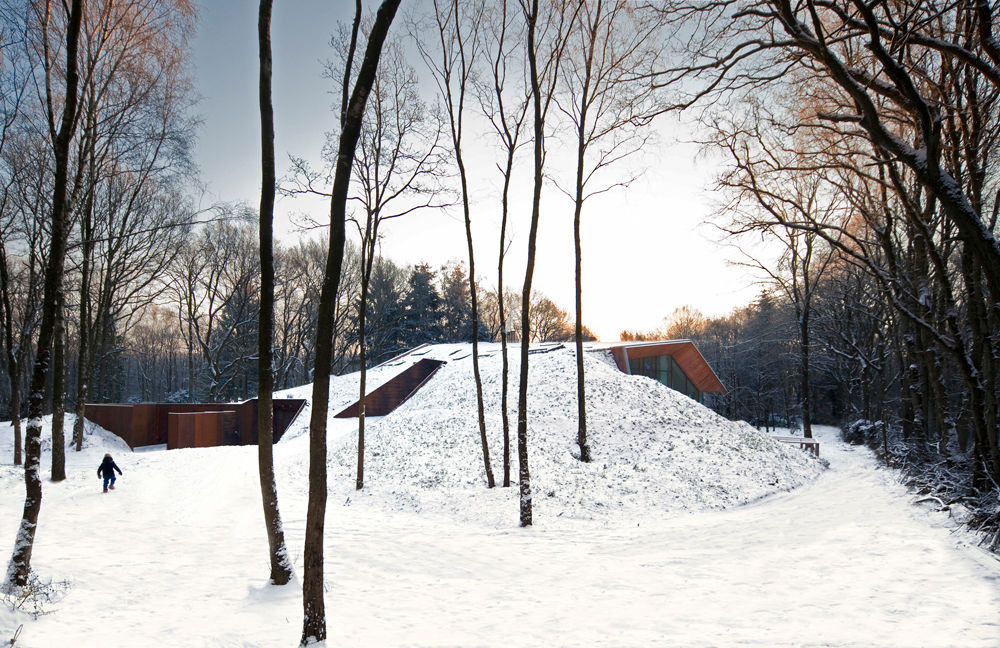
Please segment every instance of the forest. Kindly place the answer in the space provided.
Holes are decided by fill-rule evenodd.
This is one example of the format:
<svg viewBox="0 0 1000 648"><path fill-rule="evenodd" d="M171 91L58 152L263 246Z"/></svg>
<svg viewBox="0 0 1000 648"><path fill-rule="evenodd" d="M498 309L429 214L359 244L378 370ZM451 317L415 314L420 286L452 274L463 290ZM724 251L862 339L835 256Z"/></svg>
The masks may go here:
<svg viewBox="0 0 1000 648"><path fill-rule="evenodd" d="M269 0L259 3L259 70L263 185L259 205L196 206L197 172L192 162L197 105L187 53L198 12L192 0L88 1L3 0L0 39L0 418L15 422L15 463L26 462L26 529L42 498L36 455L41 414L75 412L79 436L86 402L269 398L272 389L316 381L311 435L319 458L328 375L371 366L410 346L429 341L470 341L519 340L522 360L516 426L522 526L532 523L525 409L529 341L564 340L578 349L579 459L588 461L582 342L594 338L583 323L580 222L593 195L628 190L634 168L624 164L643 150L657 121L679 113L688 118L705 153L723 162L711 191L719 199L714 223L764 283L759 299L723 317L703 317L695 304L668 315L656 331L622 331L622 339L690 338L696 342L729 391L710 404L720 413L764 427L832 423L911 476L913 485L944 503L963 502L977 512L970 523L995 551L1000 545L1000 245L996 239L1000 217L1000 46L996 3L828 0L799 2L567 0L381 2L374 13L358 8L331 30L339 57L327 69L342 110L332 115L320 169L298 158L279 176L274 158ZM401 267L378 252L386 221L446 207L461 215L469 248L445 268ZM576 300L566 312L532 287L538 221L546 217L542 189L561 191L573 205ZM492 138L503 223L492 259L474 256L472 194L463 156L473 138ZM275 193L322 195L331 211L296 243L272 240ZM322 554L310 553L307 541L304 640L322 637ZM504 269L509 217L528 232L526 267ZM321 534L325 467L310 467L309 531ZM530 211L511 207L511 177L519 165L532 173ZM559 149L573 162L567 178L554 178L548 153ZM26 574L31 544L21 538L12 564ZM490 467L477 365L480 426L487 472ZM358 488L362 488L363 423L359 438ZM262 489L269 460L261 454Z"/></svg>

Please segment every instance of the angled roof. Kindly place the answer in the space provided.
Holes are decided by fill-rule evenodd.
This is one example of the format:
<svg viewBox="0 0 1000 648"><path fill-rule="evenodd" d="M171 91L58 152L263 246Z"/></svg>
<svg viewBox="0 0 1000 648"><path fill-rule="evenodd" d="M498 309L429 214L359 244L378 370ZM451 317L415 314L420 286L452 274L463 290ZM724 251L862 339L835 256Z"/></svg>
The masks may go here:
<svg viewBox="0 0 1000 648"><path fill-rule="evenodd" d="M628 360L647 357L665 355L672 356L674 360L699 391L706 393L725 393L726 389L710 366L691 340L671 340L669 341L639 342L625 342L611 346L610 349L619 369L626 373L630 373Z"/></svg>

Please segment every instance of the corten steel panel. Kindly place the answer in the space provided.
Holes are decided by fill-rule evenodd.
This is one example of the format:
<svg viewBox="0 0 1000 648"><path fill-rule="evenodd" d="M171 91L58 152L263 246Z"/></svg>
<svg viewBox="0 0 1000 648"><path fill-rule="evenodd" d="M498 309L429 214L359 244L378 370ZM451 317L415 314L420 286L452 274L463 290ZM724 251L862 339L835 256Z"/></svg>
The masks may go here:
<svg viewBox="0 0 1000 648"><path fill-rule="evenodd" d="M221 422L221 443L224 445L241 445L240 431L236 412L225 412L222 417Z"/></svg>
<svg viewBox="0 0 1000 648"><path fill-rule="evenodd" d="M175 413L168 414L168 449L203 447L216 447L222 445L225 422L228 417L230 422L235 421L236 413L231 411L218 411Z"/></svg>
<svg viewBox="0 0 1000 648"><path fill-rule="evenodd" d="M221 436L220 422L214 412L202 412L200 413L194 413L190 415L193 421L194 435L192 447L214 447L220 445Z"/></svg>
<svg viewBox="0 0 1000 648"><path fill-rule="evenodd" d="M404 402L424 384L445 362L426 358L411 366L375 390L365 396L365 407L366 415L373 416L382 416L391 412ZM349 418L358 416L360 400L336 415L336 418Z"/></svg>
<svg viewBox="0 0 1000 648"><path fill-rule="evenodd" d="M168 440L167 445L168 449L174 449L194 447L194 413L171 413L167 415L168 421Z"/></svg>
<svg viewBox="0 0 1000 648"><path fill-rule="evenodd" d="M617 346L611 348L612 355L619 370L624 373L630 373L625 361L624 346Z"/></svg>
<svg viewBox="0 0 1000 648"><path fill-rule="evenodd" d="M157 424L156 411L156 404L137 404L132 407L132 434L137 446L150 445L166 442L165 438L161 439L160 428Z"/></svg>
<svg viewBox="0 0 1000 648"><path fill-rule="evenodd" d="M238 415L238 443L242 445L252 445L256 444L258 437L258 399L252 399L240 404L237 409ZM273 422L272 424L272 435L273 433ZM273 406L272 408L272 418L273 416Z"/></svg>
<svg viewBox="0 0 1000 648"><path fill-rule="evenodd" d="M671 355L677 364L698 390L704 393L724 393L726 389L692 342L688 341L678 341L659 343L643 343L632 346L627 344L620 345L612 348L612 352L620 369L625 370L624 363L624 351L620 363L617 354L620 350L627 349L628 359L632 359L664 355Z"/></svg>
<svg viewBox="0 0 1000 648"><path fill-rule="evenodd" d="M168 422L167 418L169 414L178 413L194 413L210 411L217 411L223 408L229 409L233 406L227 404L197 403L159 403L155 404L156 410L157 430L167 430L168 426Z"/></svg>
<svg viewBox="0 0 1000 648"><path fill-rule="evenodd" d="M236 411L213 411L193 414L194 421L194 447L217 447L223 445L224 420L228 416L235 419Z"/></svg>
<svg viewBox="0 0 1000 648"><path fill-rule="evenodd" d="M272 400L272 436L273 442L277 442L302 411L307 401L303 399L290 399L278 398ZM244 445L256 445L258 436L258 399L251 399L236 406L238 412L240 435L240 443Z"/></svg>
<svg viewBox="0 0 1000 648"><path fill-rule="evenodd" d="M257 400L253 399L239 404L213 404L203 403L189 404L155 403L133 404L88 404L86 408L86 418L121 437L132 448L140 446L166 443L169 449L177 447L195 447L196 436L194 428L178 431L172 417L176 414L193 414L224 411L229 412L229 417L224 422L217 422L219 440L217 444L257 444ZM273 402L273 436L275 443L304 408L306 401L302 399L278 399ZM208 439L217 433L202 432L198 439Z"/></svg>

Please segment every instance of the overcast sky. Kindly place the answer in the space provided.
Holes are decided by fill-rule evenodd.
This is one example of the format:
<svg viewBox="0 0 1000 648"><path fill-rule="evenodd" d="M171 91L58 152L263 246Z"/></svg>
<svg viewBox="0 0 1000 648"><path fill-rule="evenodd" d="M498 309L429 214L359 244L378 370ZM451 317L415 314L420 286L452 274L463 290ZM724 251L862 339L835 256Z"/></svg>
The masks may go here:
<svg viewBox="0 0 1000 648"><path fill-rule="evenodd" d="M735 253L713 243L718 234L707 223L715 200L709 192L713 165L697 157L697 147L677 142L678 126L664 118L657 139L621 173L644 172L631 186L588 201L583 216L584 322L604 340L616 340L621 329L651 330L676 308L689 304L709 315L720 315L748 302L759 291L751 274L728 263ZM194 64L202 121L195 153L207 191L203 202L244 200L255 207L259 201L259 117L257 99L256 0L200 0L200 21L194 43ZM350 20L354 4L336 0L276 0L273 14L274 90L279 177L287 167L289 154L317 160L325 135L334 125L330 82L322 77L323 61L332 57L328 42L338 20ZM426 262L435 267L467 257L464 228L459 210L450 213L426 212L388 223L382 245L383 254L402 264ZM552 186L543 195L534 286L572 314L573 305L572 204ZM477 275L494 287L499 226L498 197L499 177L493 168L486 132L470 152ZM521 289L530 207L530 159L523 160L514 201L513 239L505 268L505 283ZM290 215L303 212L318 220L328 218L329 206L324 201L284 198L277 205L279 238L289 242L306 235L291 225ZM548 144L552 160L559 159L560 144L553 139ZM428 77L417 63L418 75ZM392 29L402 30L401 20Z"/></svg>

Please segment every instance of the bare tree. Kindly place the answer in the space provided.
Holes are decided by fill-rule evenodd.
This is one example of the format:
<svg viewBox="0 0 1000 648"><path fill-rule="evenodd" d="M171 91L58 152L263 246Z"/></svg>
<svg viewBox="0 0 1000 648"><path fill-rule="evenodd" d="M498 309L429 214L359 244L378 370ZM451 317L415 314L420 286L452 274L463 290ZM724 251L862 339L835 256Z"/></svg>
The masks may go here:
<svg viewBox="0 0 1000 648"><path fill-rule="evenodd" d="M210 223L202 228L192 250L184 254L184 264L179 268L184 306L184 326L189 327L202 358L208 384L208 401L215 402L241 394L246 397L247 387L243 369L256 362L256 325L258 317L258 284L260 277L258 239L250 220L257 215L243 210L228 220ZM193 286L186 281L193 276Z"/></svg>
<svg viewBox="0 0 1000 648"><path fill-rule="evenodd" d="M64 424L66 391L65 370L66 331L65 322L65 291L64 286L60 285L55 296L56 308L53 338L52 383L52 418L51 439L52 443L50 477L53 482L63 481L66 477L65 460L65 435Z"/></svg>
<svg viewBox="0 0 1000 648"><path fill-rule="evenodd" d="M376 76L381 50L401 0L384 0L377 13L370 32L363 61L341 119L341 131L331 199L330 236L329 252L319 306L316 347L316 363L318 368L313 385L310 438L309 495L307 509L303 589L303 630L300 644L304 646L325 641L327 635L326 628L324 590L324 533L327 486L326 426L329 401L329 368L331 359L333 310L342 265L345 240L346 206L355 151L360 134L366 103ZM356 7L356 21L361 11L360 0ZM345 74L350 74L350 66L345 66Z"/></svg>
<svg viewBox="0 0 1000 648"><path fill-rule="evenodd" d="M725 228L733 236L752 234L777 240L783 247L783 253L774 265L746 252L750 265L766 273L793 305L797 321L799 348L799 393L803 435L812 438L812 409L810 372L811 326L815 301L828 267L835 257L836 247L828 243L812 228L802 228L801 223L812 222L819 228L827 227L839 217L843 208L834 196L822 196L822 184L817 178L782 173L772 177L744 176L747 184L733 186L725 177L720 180L720 185L738 190L745 201L731 205L733 223Z"/></svg>
<svg viewBox="0 0 1000 648"><path fill-rule="evenodd" d="M357 323L360 376L359 387L358 444L356 488L360 490L364 483L364 449L366 376L368 355L367 336L369 289L383 225L388 221L415 213L423 209L443 206L437 186L442 173L441 126L438 115L421 101L415 69L408 62L401 42L396 38L385 45L364 117L352 174L352 190L349 201L357 205L360 213L349 217L360 237L360 296L357 303ZM297 187L289 193L307 192L329 197L329 193L316 189L318 174L311 173L309 167L296 159L293 178ZM328 183L336 164L336 144L331 134L324 148L326 167L322 175ZM327 64L327 76L337 81L349 78L344 72L350 56L344 52L344 60ZM348 44L344 36L332 38L331 46L341 53Z"/></svg>
<svg viewBox="0 0 1000 648"><path fill-rule="evenodd" d="M10 386L10 413L14 435L13 452L13 465L22 464L21 395L21 370L26 349L31 344L25 333L26 326L18 326L18 319L13 306L16 281L11 278L11 270L7 252L7 245L14 229L13 207L15 188L18 178L16 166L7 163L9 137L20 114L29 76L24 67L23 50L26 26L18 8L4 4L0 9L3 26L0 30L0 165L3 185L0 191L0 319L2 323L7 373ZM14 330L19 329L19 335L15 337ZM29 285L29 294L35 286Z"/></svg>
<svg viewBox="0 0 1000 648"><path fill-rule="evenodd" d="M983 274L994 303L1000 303L1000 249L987 216L973 193L964 190L973 175L953 166L946 126L955 100L972 107L982 104L982 84L1000 85L992 25L995 9L983 3L896 5L885 3L869 5L853 0L839 0L818 6L813 3L790 4L774 0L749 8L734 0L703 5L663 2L660 9L680 24L674 38L685 40L683 63L658 75L659 82L690 91L677 104L689 106L707 98L732 97L745 89L777 82L795 71L827 83L828 92L816 96L823 102L812 111L831 128L846 124L865 136L880 158L898 161L934 196L969 248ZM939 83L936 68L950 68L953 80L971 74L958 90L967 97L953 97L947 83ZM984 169L981 159L965 159L975 170Z"/></svg>
<svg viewBox="0 0 1000 648"><path fill-rule="evenodd" d="M573 331L573 326L566 311L562 309L549 298L533 290L530 308L530 340L533 342L564 341L575 338Z"/></svg>
<svg viewBox="0 0 1000 648"><path fill-rule="evenodd" d="M519 517L521 526L530 526L532 522L532 501L527 446L527 412L530 324L530 304L542 188L543 184L545 120L554 95L568 34L578 14L574 7L547 5L548 11L544 17L540 16L538 0L519 0L527 27L527 56L533 114L533 136L534 140L532 208L528 239L526 267L522 293L520 373L517 428L519 469Z"/></svg>
<svg viewBox="0 0 1000 648"><path fill-rule="evenodd" d="M524 74L524 55L521 46L524 29L515 13L509 10L508 0L501 0L499 6L485 12L487 26L484 36L484 49L490 60L491 75L475 84L476 92L482 112L490 122L500 141L504 156L504 163L496 165L503 178L501 197L501 220L499 238L496 309L497 315L496 337L500 338L502 361L501 394L501 415L503 431L503 487L510 487L510 433L508 406L508 385L509 365L507 332L514 330L508 322L507 300L503 277L505 255L509 246L507 231L510 202L510 189L516 152L524 143L522 136L530 102L530 92ZM514 79L512 90L507 84L512 75Z"/></svg>
<svg viewBox="0 0 1000 648"><path fill-rule="evenodd" d="M680 59L656 78L677 91L677 106L715 104L713 119L742 114L752 95L769 88L800 99L791 116L769 117L764 124L739 125L749 142L770 130L799 156L792 173L813 173L848 202L844 217L832 226L799 218L794 227L814 230L850 262L868 273L892 308L893 361L901 368L899 417L904 439L926 458L946 454L953 434L961 446L966 432L972 436L972 480L980 491L993 489L1000 471L996 427L1000 416L996 350L1000 345L1000 248L995 237L1000 203L995 181L1000 88L993 28L996 8L984 3L867 3L840 0L822 3L763 2L756 5L726 1L701 5L667 1L658 5L675 23L670 37L679 43ZM737 149L741 173L750 175L767 169L767 151ZM986 524L1000 530L995 513ZM956 380L941 368L950 365Z"/></svg>
<svg viewBox="0 0 1000 648"><path fill-rule="evenodd" d="M628 184L629 178L607 181L595 188L595 177L640 150L646 141L645 128L659 110L649 74L657 69L660 57L658 33L662 26L657 14L625 0L582 0L580 4L579 15L568 41L565 73L560 76L561 90L558 105L571 124L575 142L575 178L572 190L566 192L574 203L575 299L575 336L577 367L578 432L579 459L584 462L592 460L587 439L583 342L581 218L585 201L592 196Z"/></svg>
<svg viewBox="0 0 1000 648"><path fill-rule="evenodd" d="M42 491L39 469L41 449L41 423L44 387L48 373L56 320L56 297L62 278L65 254L68 207L66 202L70 144L76 123L79 78L77 64L78 48L83 7L82 0L74 0L67 13L65 25L65 91L61 119L57 129L55 114L50 27L53 17L48 4L35 18L38 22L43 50L49 134L52 140L55 160L55 179L52 202L51 225L51 248L45 273L43 309L37 352L33 370L28 405L28 423L26 431L25 482L26 493L24 509L6 579L7 587L23 587L27 584L31 569L31 555L41 507Z"/></svg>
<svg viewBox="0 0 1000 648"><path fill-rule="evenodd" d="M276 181L274 145L274 118L271 97L272 54L270 29L273 0L260 0L258 19L259 63L259 101L261 125L262 173L259 226L260 268L260 306L258 318L258 466L266 533L269 545L270 581L276 585L285 585L291 580L292 570L285 543L279 508L273 461L273 410L272 397L274 381L272 343L273 338L275 277L273 246L273 217Z"/></svg>
<svg viewBox="0 0 1000 648"><path fill-rule="evenodd" d="M74 438L77 450L81 450L86 403L92 396L107 397L107 379L95 384L94 371L108 378L128 331L166 287L160 279L185 237L192 214L178 187L189 171L190 120L184 114L191 101L191 88L185 65L185 44L194 24L194 9L188 0L127 1L89 3L83 22L82 79L80 109L81 134L76 145L73 200L79 240L71 251L79 277L77 375Z"/></svg>
<svg viewBox="0 0 1000 648"><path fill-rule="evenodd" d="M52 180L49 162L51 143L40 136L18 129L17 136L11 140L9 130L5 136L3 160L10 177L4 189L3 241L0 245L0 289L3 293L5 338L8 355L7 371L11 386L11 414L14 431L14 464L22 464L22 441L21 414L30 377L26 375L26 368L33 365L35 354L33 343L38 331L42 302L42 286L47 255L45 247L49 234L46 219L36 218L36 214L51 211Z"/></svg>
<svg viewBox="0 0 1000 648"><path fill-rule="evenodd" d="M182 245L174 263L170 266L169 288L172 298L176 301L178 326L185 343L187 376L186 384L187 402L194 403L196 390L195 375L195 350L198 338L195 333L195 327L204 294L199 289L199 280L204 270L208 267L209 259L201 253L201 247L190 236Z"/></svg>
<svg viewBox="0 0 1000 648"><path fill-rule="evenodd" d="M495 484L490 458L486 429L481 378L478 355L479 317L477 288L475 282L475 265L468 182L463 146L466 93L471 91L471 75L481 48L478 23L483 10L482 2L461 3L457 0L434 0L435 35L439 38L434 53L418 39L418 47L436 82L448 117L455 163L459 174L469 265L468 273L472 316L472 355L474 379L476 387L478 420L487 486L492 489Z"/></svg>

